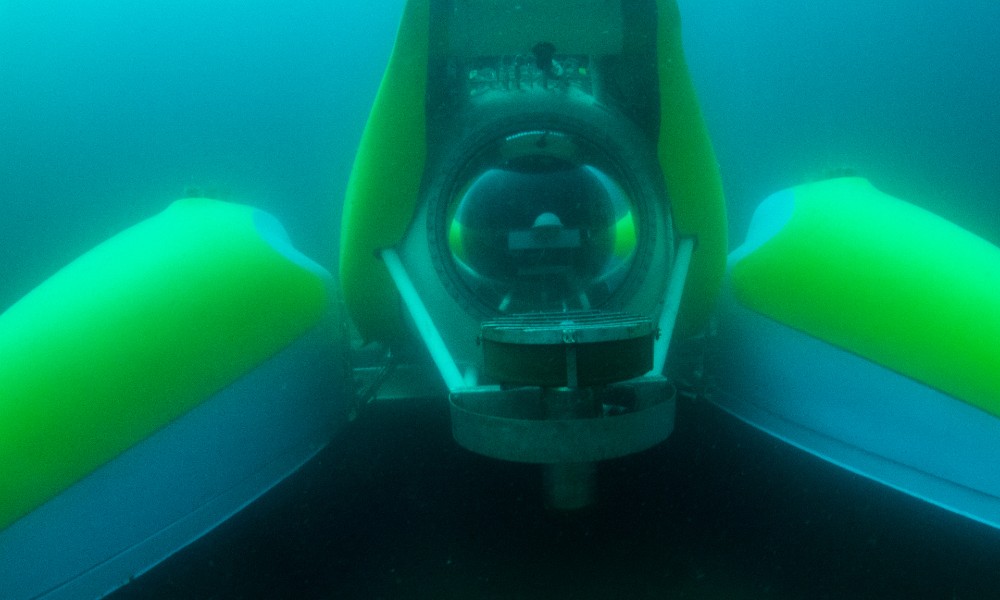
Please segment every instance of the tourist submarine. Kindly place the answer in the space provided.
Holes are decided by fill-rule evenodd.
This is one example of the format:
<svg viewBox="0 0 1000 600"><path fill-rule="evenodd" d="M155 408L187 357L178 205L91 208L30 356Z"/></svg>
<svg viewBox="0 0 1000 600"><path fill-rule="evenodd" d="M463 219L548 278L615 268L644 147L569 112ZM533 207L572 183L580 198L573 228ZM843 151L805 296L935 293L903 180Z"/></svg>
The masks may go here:
<svg viewBox="0 0 1000 600"><path fill-rule="evenodd" d="M678 400L707 401L768 434L853 472L994 528L1000 521L1000 249L932 213L881 192L862 177L846 176L802 183L763 199L742 242L730 246L719 170L684 59L676 1L584 2L570 15L547 2L409 0L359 147L343 204L337 268L301 254L276 218L250 206L204 197L186 197L90 250L40 284L0 316L0 592L4 598L79 598L106 596L211 530L309 461L369 403L431 396L449 404L455 443L498 460L538 464L545 504L569 512L598 502L595 464L653 447L671 435Z"/></svg>

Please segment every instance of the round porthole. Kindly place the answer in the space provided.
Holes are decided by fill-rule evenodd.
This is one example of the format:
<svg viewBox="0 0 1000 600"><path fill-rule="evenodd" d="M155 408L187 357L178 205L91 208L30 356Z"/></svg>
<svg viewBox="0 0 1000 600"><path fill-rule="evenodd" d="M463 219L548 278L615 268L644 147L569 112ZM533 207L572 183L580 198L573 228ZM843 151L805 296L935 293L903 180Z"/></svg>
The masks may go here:
<svg viewBox="0 0 1000 600"><path fill-rule="evenodd" d="M428 232L432 258L452 294L484 315L620 308L640 283L655 247L671 247L655 243L658 236L670 238L669 219L658 171L649 172L650 161L634 159L641 151L627 146L630 140L611 142L617 132L601 131L601 124L557 114L534 114L485 125L485 130L465 147L465 160L452 163L430 195Z"/></svg>

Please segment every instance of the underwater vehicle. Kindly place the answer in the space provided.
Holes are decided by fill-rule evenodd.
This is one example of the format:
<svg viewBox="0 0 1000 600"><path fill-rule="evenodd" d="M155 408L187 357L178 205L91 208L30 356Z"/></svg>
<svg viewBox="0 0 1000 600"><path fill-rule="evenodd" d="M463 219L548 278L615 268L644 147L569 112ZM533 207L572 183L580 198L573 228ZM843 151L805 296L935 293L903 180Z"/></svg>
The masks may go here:
<svg viewBox="0 0 1000 600"><path fill-rule="evenodd" d="M762 202L743 244L730 253L721 176L682 53L679 10L673 0L576 2L571 12L540 0L464 2L410 0L357 153L342 214L338 276L297 251L275 218L251 207L207 198L185 198L80 257L0 315L0 588L11 598L102 597L147 571L265 493L322 449L366 403L430 396L449 403L455 442L491 458L539 465L549 506L570 512L597 502L594 463L647 449L671 436L678 396L698 395L753 426L845 468L990 526L1000 528L1000 479L993 468L1000 415L1000 249L913 205L883 194L861 177L842 177L791 187Z"/></svg>

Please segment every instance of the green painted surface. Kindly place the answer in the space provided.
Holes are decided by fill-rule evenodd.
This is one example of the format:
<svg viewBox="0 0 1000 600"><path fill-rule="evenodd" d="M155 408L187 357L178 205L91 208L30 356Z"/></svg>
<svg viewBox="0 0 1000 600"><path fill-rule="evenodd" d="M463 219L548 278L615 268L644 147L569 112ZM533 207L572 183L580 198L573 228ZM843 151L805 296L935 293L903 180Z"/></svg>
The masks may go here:
<svg viewBox="0 0 1000 600"><path fill-rule="evenodd" d="M733 265L731 275L736 297L750 308L1000 416L1000 249L939 217L879 191L863 178L841 178L801 186L794 189L794 207L790 221L766 242Z"/></svg>
<svg viewBox="0 0 1000 600"><path fill-rule="evenodd" d="M361 140L347 189L341 226L340 273L341 288L346 308L365 339L388 339L398 335L402 325L398 297L387 271L376 255L377 250L395 246L402 238L414 214L426 156L425 100L428 54L429 0L412 0L407 3L389 63Z"/></svg>
<svg viewBox="0 0 1000 600"><path fill-rule="evenodd" d="M675 0L658 0L657 7L659 20L657 30L658 68L660 92L660 126L658 154L671 204L675 227L680 234L695 236L697 241L677 322L678 334L682 337L696 332L703 327L714 309L724 275L728 248L725 200L718 165L685 60L682 43L680 16Z"/></svg>
<svg viewBox="0 0 1000 600"><path fill-rule="evenodd" d="M247 372L313 326L328 307L327 283L317 270L293 262L261 236L259 212L244 206L197 198L178 201L162 213L119 234L85 254L33 290L0 317L0 530Z"/></svg>

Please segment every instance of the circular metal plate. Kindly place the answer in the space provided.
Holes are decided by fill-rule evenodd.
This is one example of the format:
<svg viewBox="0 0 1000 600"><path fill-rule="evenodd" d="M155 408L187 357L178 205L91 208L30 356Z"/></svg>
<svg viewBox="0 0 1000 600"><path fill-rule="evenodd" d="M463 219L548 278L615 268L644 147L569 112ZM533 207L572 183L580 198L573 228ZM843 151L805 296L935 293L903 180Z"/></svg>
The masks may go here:
<svg viewBox="0 0 1000 600"><path fill-rule="evenodd" d="M615 312L580 311L517 315L483 323L481 330L485 374L504 384L555 387L561 386L578 387L602 385L641 376L652 368L653 341L656 328L648 318Z"/></svg>

